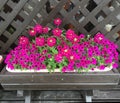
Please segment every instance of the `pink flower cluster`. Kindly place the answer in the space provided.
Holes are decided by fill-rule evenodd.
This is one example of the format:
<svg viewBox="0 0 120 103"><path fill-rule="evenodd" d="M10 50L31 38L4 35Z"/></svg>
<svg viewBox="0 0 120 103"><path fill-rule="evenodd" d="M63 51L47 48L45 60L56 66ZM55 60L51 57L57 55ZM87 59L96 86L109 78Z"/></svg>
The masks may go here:
<svg viewBox="0 0 120 103"><path fill-rule="evenodd" d="M32 36L36 36L38 34L36 33L41 34L44 33L42 34L47 34L49 32L49 28L47 27L42 27L41 25L37 24L36 23L35 27L30 29L29 31L29 35Z"/></svg>
<svg viewBox="0 0 120 103"><path fill-rule="evenodd" d="M5 62L6 64L7 62L8 67L12 69L14 69L16 65L20 65L20 67L24 69L25 68L29 69L29 70L33 69L37 70L44 69L46 68L45 64L43 62L46 58L46 56L39 53L38 52L38 48L35 48L37 47L33 44L30 44L24 48L21 46L20 45L15 48L15 49L11 51L9 55L7 55ZM12 62L11 60L12 58Z"/></svg>
<svg viewBox="0 0 120 103"><path fill-rule="evenodd" d="M118 66L117 61L118 63L118 54L117 50L118 46L106 38L105 38L103 34L99 33L97 33L94 37L94 38L89 37L89 38L84 36L86 35L82 34L78 35L74 31L70 29L65 32L61 29L59 28L58 27L61 23L62 22L60 18L54 19L54 23L57 27L57 28L53 29L51 33L48 27L44 27L38 24L34 27L35 28L30 29L29 33L32 37L36 37L31 41L26 37L22 35L19 40L19 45L7 55L5 62L8 66L12 69L19 67L23 68L39 70L42 69L50 69L52 70L58 68L63 72L83 70L94 70L96 67L103 71L107 66L113 66L113 68L117 68ZM48 34L53 34L52 36L46 35Z"/></svg>
<svg viewBox="0 0 120 103"><path fill-rule="evenodd" d="M21 36L19 40L19 44L23 46L30 44L29 43L29 39L27 37L23 36Z"/></svg>

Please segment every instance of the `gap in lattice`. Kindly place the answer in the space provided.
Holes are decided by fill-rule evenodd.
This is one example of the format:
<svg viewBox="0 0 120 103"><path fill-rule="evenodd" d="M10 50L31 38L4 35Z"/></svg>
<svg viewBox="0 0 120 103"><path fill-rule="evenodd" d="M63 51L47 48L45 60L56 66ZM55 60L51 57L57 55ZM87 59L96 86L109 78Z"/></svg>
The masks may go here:
<svg viewBox="0 0 120 103"><path fill-rule="evenodd" d="M5 44L8 40L8 38L2 34L0 37L0 41L4 42Z"/></svg>
<svg viewBox="0 0 120 103"><path fill-rule="evenodd" d="M107 7L108 7L110 11L114 11L117 7L120 7L120 1L118 0L112 0L108 3Z"/></svg>
<svg viewBox="0 0 120 103"><path fill-rule="evenodd" d="M3 11L6 13L7 13L10 12L8 13L12 12L13 9L8 5L6 4L5 3Z"/></svg>
<svg viewBox="0 0 120 103"><path fill-rule="evenodd" d="M21 22L25 21L24 20L24 18L19 15L17 15L14 19L15 21L19 20Z"/></svg>
<svg viewBox="0 0 120 103"><path fill-rule="evenodd" d="M11 34L12 34L17 30L11 25L9 25L6 30Z"/></svg>
<svg viewBox="0 0 120 103"><path fill-rule="evenodd" d="M75 6L70 0L63 6L64 8L67 12L71 12Z"/></svg>
<svg viewBox="0 0 120 103"><path fill-rule="evenodd" d="M90 13L92 11L97 7L97 5L94 0L89 0L89 1L86 7Z"/></svg>
<svg viewBox="0 0 120 103"><path fill-rule="evenodd" d="M89 22L83 27L89 32L95 27L91 22Z"/></svg>
<svg viewBox="0 0 120 103"><path fill-rule="evenodd" d="M58 18L63 19L65 17L59 12L55 15L54 19Z"/></svg>
<svg viewBox="0 0 120 103"><path fill-rule="evenodd" d="M54 0L48 0L45 5L46 12L49 13L54 9L57 3L56 4Z"/></svg>
<svg viewBox="0 0 120 103"><path fill-rule="evenodd" d="M101 9L100 13L99 11L95 17L99 23L100 22L103 21L106 17L107 16Z"/></svg>
<svg viewBox="0 0 120 103"><path fill-rule="evenodd" d="M116 40L120 39L119 33L118 32L114 34L111 36Z"/></svg>
<svg viewBox="0 0 120 103"><path fill-rule="evenodd" d="M82 34L79 30L78 32L78 35Z"/></svg>
<svg viewBox="0 0 120 103"><path fill-rule="evenodd" d="M119 32L118 30L117 35L116 41L120 40L120 30Z"/></svg>
<svg viewBox="0 0 120 103"><path fill-rule="evenodd" d="M66 24L63 28L67 30L70 29L74 29L75 27L70 23L68 24Z"/></svg>
<svg viewBox="0 0 120 103"><path fill-rule="evenodd" d="M80 23L85 19L85 17L79 9L77 12L73 17L74 19Z"/></svg>
<svg viewBox="0 0 120 103"><path fill-rule="evenodd" d="M5 21L5 19L0 16L0 22L3 21Z"/></svg>
<svg viewBox="0 0 120 103"><path fill-rule="evenodd" d="M17 3L21 0L10 0L13 1L15 3Z"/></svg>

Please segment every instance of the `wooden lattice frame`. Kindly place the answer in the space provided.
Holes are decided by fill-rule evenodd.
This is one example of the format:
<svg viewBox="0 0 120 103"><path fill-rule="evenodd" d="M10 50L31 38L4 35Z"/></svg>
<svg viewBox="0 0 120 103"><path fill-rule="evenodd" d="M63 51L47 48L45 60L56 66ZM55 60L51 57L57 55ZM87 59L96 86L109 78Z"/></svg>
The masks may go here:
<svg viewBox="0 0 120 103"><path fill-rule="evenodd" d="M64 29L70 28L74 29L77 33L90 34L94 36L97 32L101 32L101 33L105 34L106 37L115 42L119 46L118 50L120 53L120 4L120 0L70 0L21 0L0 0L0 54L7 53L13 48L17 45L18 37L21 35L26 35L27 33L27 29L31 26L35 25L36 23L40 23L43 25L48 25L52 28L53 27L52 22L54 18L58 17L62 18L63 22L62 26L60 27L66 28ZM104 28L108 24L112 24L113 28L109 32ZM120 59L120 54L119 56L119 61Z"/></svg>

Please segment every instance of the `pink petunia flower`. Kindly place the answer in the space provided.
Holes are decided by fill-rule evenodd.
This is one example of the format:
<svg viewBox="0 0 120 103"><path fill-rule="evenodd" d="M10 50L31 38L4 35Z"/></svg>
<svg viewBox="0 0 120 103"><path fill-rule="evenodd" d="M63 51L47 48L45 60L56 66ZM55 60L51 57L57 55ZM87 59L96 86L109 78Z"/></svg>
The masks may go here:
<svg viewBox="0 0 120 103"><path fill-rule="evenodd" d="M112 58L107 58L109 59L105 59L105 63L107 64L112 63Z"/></svg>
<svg viewBox="0 0 120 103"><path fill-rule="evenodd" d="M68 61L71 62L75 62L76 58L75 55L69 55L68 57Z"/></svg>
<svg viewBox="0 0 120 103"><path fill-rule="evenodd" d="M79 41L79 37L76 35L74 35L72 40L71 40L73 44L80 42Z"/></svg>
<svg viewBox="0 0 120 103"><path fill-rule="evenodd" d="M23 36L22 35L19 39L19 44L23 46L30 44L29 43L29 39L27 37Z"/></svg>
<svg viewBox="0 0 120 103"><path fill-rule="evenodd" d="M58 51L61 51L62 47L61 45L58 45L57 48Z"/></svg>
<svg viewBox="0 0 120 103"><path fill-rule="evenodd" d="M37 24L36 24L34 28L34 30L38 33L42 33L42 29L43 29L41 25Z"/></svg>
<svg viewBox="0 0 120 103"><path fill-rule="evenodd" d="M66 38L69 40L72 40L74 38L75 34L76 33L72 30L71 29L67 30L66 34Z"/></svg>
<svg viewBox="0 0 120 103"><path fill-rule="evenodd" d="M94 66L95 65L97 64L97 60L94 58L93 57L91 62Z"/></svg>
<svg viewBox="0 0 120 103"><path fill-rule="evenodd" d="M62 32L62 30L58 28L56 28L52 30L53 35L58 36L58 37L61 36Z"/></svg>
<svg viewBox="0 0 120 103"><path fill-rule="evenodd" d="M62 69L63 74L64 73L67 72L67 66L64 66Z"/></svg>
<svg viewBox="0 0 120 103"><path fill-rule="evenodd" d="M44 34L48 33L49 29L48 27L43 27L43 32Z"/></svg>
<svg viewBox="0 0 120 103"><path fill-rule="evenodd" d="M60 18L56 18L54 21L54 24L58 26L62 23L62 20Z"/></svg>
<svg viewBox="0 0 120 103"><path fill-rule="evenodd" d="M101 65L99 66L100 70L104 70L105 68L105 66L103 65Z"/></svg>
<svg viewBox="0 0 120 103"><path fill-rule="evenodd" d="M50 54L48 54L47 57L50 58L53 56Z"/></svg>
<svg viewBox="0 0 120 103"><path fill-rule="evenodd" d="M71 51L69 47L65 47L65 45L61 50L61 54L64 56L68 57L71 53Z"/></svg>
<svg viewBox="0 0 120 103"><path fill-rule="evenodd" d="M11 64L13 63L9 64L8 63L8 68L11 68L9 69L14 70L14 66Z"/></svg>
<svg viewBox="0 0 120 103"><path fill-rule="evenodd" d="M35 36L37 33L35 29L34 28L30 30L29 31L29 35L31 36Z"/></svg>
<svg viewBox="0 0 120 103"><path fill-rule="evenodd" d="M74 67L68 64L67 69L67 71L74 71Z"/></svg>
<svg viewBox="0 0 120 103"><path fill-rule="evenodd" d="M45 50L43 50L41 54L43 55L47 53L48 52L46 48Z"/></svg>
<svg viewBox="0 0 120 103"><path fill-rule="evenodd" d="M86 36L84 34L80 34L79 38L82 39Z"/></svg>
<svg viewBox="0 0 120 103"><path fill-rule="evenodd" d="M112 67L116 69L118 66L117 62L116 64L115 62L112 66L114 66Z"/></svg>
<svg viewBox="0 0 120 103"><path fill-rule="evenodd" d="M58 53L60 54L56 54L54 57L56 62L60 63L63 59L63 58L62 54Z"/></svg>
<svg viewBox="0 0 120 103"><path fill-rule="evenodd" d="M96 34L94 38L94 42L98 43L102 43L100 42L104 39L104 35L100 33Z"/></svg>
<svg viewBox="0 0 120 103"><path fill-rule="evenodd" d="M45 42L45 41L44 37L37 37L35 40L36 45L39 46L44 46Z"/></svg>
<svg viewBox="0 0 120 103"><path fill-rule="evenodd" d="M44 64L42 64L41 67L41 69L46 69L46 65Z"/></svg>
<svg viewBox="0 0 120 103"><path fill-rule="evenodd" d="M49 37L47 40L47 45L51 47L55 46L56 42L56 39L53 37Z"/></svg>

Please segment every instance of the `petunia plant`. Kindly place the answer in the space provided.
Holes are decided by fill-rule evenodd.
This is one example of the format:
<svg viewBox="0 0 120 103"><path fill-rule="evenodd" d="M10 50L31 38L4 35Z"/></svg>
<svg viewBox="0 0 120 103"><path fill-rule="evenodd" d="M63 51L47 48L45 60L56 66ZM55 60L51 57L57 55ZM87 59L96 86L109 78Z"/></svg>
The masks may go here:
<svg viewBox="0 0 120 103"><path fill-rule="evenodd" d="M99 33L97 33L94 37L90 37L90 35L86 36L83 34L77 35L74 30L70 29L66 31L59 28L59 27L62 22L63 21L59 18L58 18L54 20L54 24L56 25L56 28L52 29L51 31L49 27L43 27L42 25L38 24L37 24L32 28L28 31L29 34L32 38L32 40L28 40L30 39L25 36L21 36L19 39L19 42L17 47L10 51L5 60L5 62L10 69L13 70L31 70L38 71L46 69L49 72L53 72L57 69L61 72L78 72L85 71L83 72L94 71L96 68L102 71L103 70L107 67L117 68L118 66L117 61L118 63L118 54L117 50L118 46L106 38L105 38L103 34Z"/></svg>

